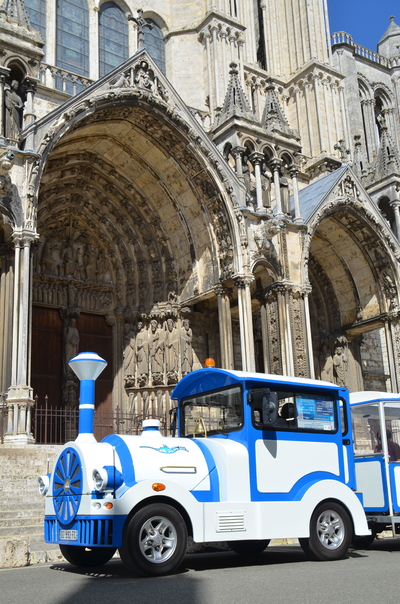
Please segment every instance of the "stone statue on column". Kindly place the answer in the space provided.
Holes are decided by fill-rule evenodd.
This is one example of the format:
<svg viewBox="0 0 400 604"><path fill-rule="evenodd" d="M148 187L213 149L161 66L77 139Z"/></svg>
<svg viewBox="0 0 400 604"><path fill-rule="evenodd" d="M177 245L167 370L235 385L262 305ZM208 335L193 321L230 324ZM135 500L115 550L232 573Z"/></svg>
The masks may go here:
<svg viewBox="0 0 400 604"><path fill-rule="evenodd" d="M70 370L68 363L71 359L75 357L78 353L80 337L79 332L75 325L77 320L73 317L66 321L68 322L64 328L64 348L65 368L65 372L69 374Z"/></svg>
<svg viewBox="0 0 400 604"><path fill-rule="evenodd" d="M290 201L289 182L287 178L285 177L283 172L281 171L279 179L282 210L285 215L290 215Z"/></svg>
<svg viewBox="0 0 400 604"><path fill-rule="evenodd" d="M343 386L343 388L346 384L347 364L347 357L345 349L343 346L336 346L335 353L333 357L333 372L336 385Z"/></svg>
<svg viewBox="0 0 400 604"><path fill-rule="evenodd" d="M178 379L179 357L179 335L176 327L175 322L172 318L168 318L167 323L167 329L165 343L165 355L166 365L167 383L169 384L176 383Z"/></svg>
<svg viewBox="0 0 400 604"><path fill-rule="evenodd" d="M134 376L135 372L135 333L132 324L128 323L125 323L124 330L125 335L124 340L123 367L125 377L126 376Z"/></svg>
<svg viewBox="0 0 400 604"><path fill-rule="evenodd" d="M193 370L193 361L192 338L192 331L190 327L189 319L184 319L180 337L181 343L181 365L182 375L185 375Z"/></svg>
<svg viewBox="0 0 400 604"><path fill-rule="evenodd" d="M138 386L141 387L146 386L148 381L149 365L149 336L146 327L142 321L139 321L137 325L136 346L136 362Z"/></svg>
<svg viewBox="0 0 400 604"><path fill-rule="evenodd" d="M17 91L19 86L18 80L13 80L10 86L5 87L5 107L6 111L5 128L5 134L8 139L17 140L21 129L21 119L23 104L23 102Z"/></svg>
<svg viewBox="0 0 400 604"><path fill-rule="evenodd" d="M151 330L149 340L150 363L153 383L153 385L158 385L163 383L164 357L165 347L165 343L162 329L160 328L157 320L153 319L150 324Z"/></svg>
<svg viewBox="0 0 400 604"><path fill-rule="evenodd" d="M268 174L267 169L267 165L265 161L261 165L261 177L262 195L262 199L263 207L270 210L271 206L271 180Z"/></svg>

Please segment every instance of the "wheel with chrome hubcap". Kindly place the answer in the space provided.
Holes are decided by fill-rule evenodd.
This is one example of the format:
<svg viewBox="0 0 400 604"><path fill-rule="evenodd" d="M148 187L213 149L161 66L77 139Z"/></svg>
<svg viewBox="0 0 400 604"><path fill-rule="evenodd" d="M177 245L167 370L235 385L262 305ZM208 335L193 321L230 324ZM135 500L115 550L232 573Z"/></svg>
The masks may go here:
<svg viewBox="0 0 400 604"><path fill-rule="evenodd" d="M352 538L352 524L348 513L341 505L334 502L327 502L321 504L315 509L310 522L310 539L299 539L300 544L307 555L311 558L318 560L334 560L342 558L346 555Z"/></svg>
<svg viewBox="0 0 400 604"><path fill-rule="evenodd" d="M137 512L132 518L124 531L120 555L125 566L131 571L137 570L144 575L153 576L163 575L173 572L181 563L186 551L187 539L187 530L184 520L177 510L171 506L163 504L152 504Z"/></svg>

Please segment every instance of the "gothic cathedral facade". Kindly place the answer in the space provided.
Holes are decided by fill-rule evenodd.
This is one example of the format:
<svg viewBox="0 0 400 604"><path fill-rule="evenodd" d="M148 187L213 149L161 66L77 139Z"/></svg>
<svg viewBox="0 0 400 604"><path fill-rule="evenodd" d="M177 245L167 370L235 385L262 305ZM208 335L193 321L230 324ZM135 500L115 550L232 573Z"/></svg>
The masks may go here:
<svg viewBox="0 0 400 604"><path fill-rule="evenodd" d="M361 47L348 32L330 32L326 0L151 0L138 6L131 0L3 0L0 17L0 386L8 411L5 440L30 443L30 415L47 398L52 409L76 409L79 390L67 362L79 352L90 350L105 358L109 364L96 387L96 409L134 416L168 416L172 388L183 375L203 366L209 356L222 368L323 379L357 390L400 391L400 114L400 29L393 16L375 51Z"/></svg>

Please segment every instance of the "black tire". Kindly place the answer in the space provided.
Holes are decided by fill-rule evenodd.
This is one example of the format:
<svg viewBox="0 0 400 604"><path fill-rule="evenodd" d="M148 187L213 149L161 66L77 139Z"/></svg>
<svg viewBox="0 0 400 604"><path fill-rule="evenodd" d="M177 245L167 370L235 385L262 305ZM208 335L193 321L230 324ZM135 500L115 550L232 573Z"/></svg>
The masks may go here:
<svg viewBox="0 0 400 604"><path fill-rule="evenodd" d="M352 523L348 513L340 504L328 501L319 505L313 512L310 523L310 537L307 539L303 538L299 539L300 544L307 556L312 559L317 560L335 560L343 558L347 553L353 534Z"/></svg>
<svg viewBox="0 0 400 604"><path fill-rule="evenodd" d="M106 547L98 547L90 549L84 546L59 545L62 554L69 563L75 566L82 567L94 567L101 566L108 562L113 556L116 551L116 548Z"/></svg>
<svg viewBox="0 0 400 604"><path fill-rule="evenodd" d="M371 535L359 536L353 535L351 542L352 546L356 549L365 549L371 546L376 536L376 532L372 529L372 533Z"/></svg>
<svg viewBox="0 0 400 604"><path fill-rule="evenodd" d="M171 506L164 504L151 504L138 511L131 519L124 530L120 552L121 559L126 568L131 572L137 571L146 576L161 576L175 571L181 563L186 553L187 539L187 530L185 522L177 510Z"/></svg>
<svg viewBox="0 0 400 604"><path fill-rule="evenodd" d="M232 541L228 542L229 547L237 554L243 556L256 556L260 554L269 546L270 540L248 540L244 541Z"/></svg>

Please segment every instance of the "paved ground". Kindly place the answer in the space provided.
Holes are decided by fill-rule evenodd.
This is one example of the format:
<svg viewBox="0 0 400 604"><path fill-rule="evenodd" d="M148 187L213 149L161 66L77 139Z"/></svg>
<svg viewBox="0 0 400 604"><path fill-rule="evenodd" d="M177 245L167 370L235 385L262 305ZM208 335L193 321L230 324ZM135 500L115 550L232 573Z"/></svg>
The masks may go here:
<svg viewBox="0 0 400 604"><path fill-rule="evenodd" d="M0 604L19 604L24 601L33 604L92 604L101 602L145 604L156 602L167 604L251 604L257 603L290 604L356 604L398 604L400 595L400 539L387 539L383 541L376 541L370 550L350 551L348 558L337 562L308 562L299 546L281 546L269 547L262 555L252 560L245 560L231 552L198 554L186 556L181 571L169 577L149 579L128 575L120 561L116 559L97 569L77 569L66 563L44 564L17 569L0 570Z"/></svg>

